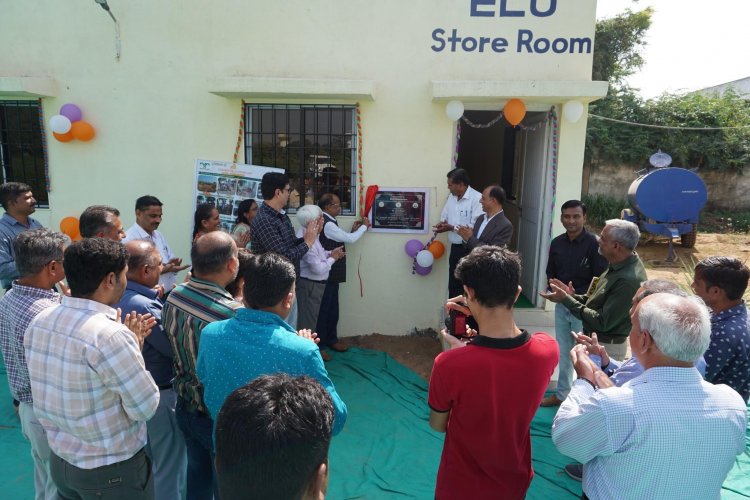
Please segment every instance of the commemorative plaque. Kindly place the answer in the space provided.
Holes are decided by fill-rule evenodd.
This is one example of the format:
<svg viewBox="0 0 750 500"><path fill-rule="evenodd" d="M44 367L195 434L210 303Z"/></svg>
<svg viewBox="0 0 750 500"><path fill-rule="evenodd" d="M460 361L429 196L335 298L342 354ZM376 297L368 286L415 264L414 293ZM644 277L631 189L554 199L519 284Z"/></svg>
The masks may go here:
<svg viewBox="0 0 750 500"><path fill-rule="evenodd" d="M373 203L371 215L372 231L377 232L392 232L425 233L429 230L429 190L425 188L380 188Z"/></svg>

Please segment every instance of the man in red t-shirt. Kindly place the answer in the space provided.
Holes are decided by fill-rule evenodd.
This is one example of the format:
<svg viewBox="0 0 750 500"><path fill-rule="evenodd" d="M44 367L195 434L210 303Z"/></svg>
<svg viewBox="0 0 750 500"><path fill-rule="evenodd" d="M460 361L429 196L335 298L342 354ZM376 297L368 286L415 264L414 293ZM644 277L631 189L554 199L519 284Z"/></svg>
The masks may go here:
<svg viewBox="0 0 750 500"><path fill-rule="evenodd" d="M436 358L429 385L430 426L437 431L446 433L435 493L437 499L523 499L533 476L531 460L530 424L543 396L558 359L558 347L555 339L543 333L532 334L518 328L513 320L512 307L521 291L519 284L521 270L520 259L516 253L494 246L483 246L475 249L459 262L454 275L463 283L464 296L450 299L445 308L458 310L475 318L481 333L465 344L443 330L442 335L451 348Z"/></svg>

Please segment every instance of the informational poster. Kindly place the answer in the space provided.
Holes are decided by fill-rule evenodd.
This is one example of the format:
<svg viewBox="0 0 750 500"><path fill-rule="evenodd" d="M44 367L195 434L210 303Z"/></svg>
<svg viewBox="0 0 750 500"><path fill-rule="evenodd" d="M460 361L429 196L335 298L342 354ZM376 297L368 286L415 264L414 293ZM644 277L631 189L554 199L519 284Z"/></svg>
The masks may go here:
<svg viewBox="0 0 750 500"><path fill-rule="evenodd" d="M371 213L372 232L421 233L427 233L429 229L429 188L396 188L380 187L373 202Z"/></svg>
<svg viewBox="0 0 750 500"><path fill-rule="evenodd" d="M260 189L260 181L267 172L275 172L284 173L284 169L244 164L235 164L231 162L197 159L196 164L195 200L194 209L201 204L210 204L216 207L219 211L221 223L221 229L230 233L234 226L240 202L246 199L255 199L259 204L263 201Z"/></svg>

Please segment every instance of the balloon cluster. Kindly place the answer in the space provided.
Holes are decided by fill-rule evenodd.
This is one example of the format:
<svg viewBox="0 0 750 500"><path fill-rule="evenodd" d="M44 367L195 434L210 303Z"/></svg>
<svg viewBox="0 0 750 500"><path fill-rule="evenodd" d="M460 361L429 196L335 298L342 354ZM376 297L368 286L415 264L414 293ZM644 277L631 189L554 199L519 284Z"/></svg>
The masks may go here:
<svg viewBox="0 0 750 500"><path fill-rule="evenodd" d="M75 217L70 216L62 219L60 223L60 228L61 232L69 237L73 241L77 241L81 239L79 227L79 220Z"/></svg>
<svg viewBox="0 0 750 500"><path fill-rule="evenodd" d="M432 271L432 266L435 260L441 258L445 252L445 244L433 238L426 246L421 241L414 239L407 241L405 248L406 254L414 260L413 265L413 273L423 276L428 274Z"/></svg>
<svg viewBox="0 0 750 500"><path fill-rule="evenodd" d="M48 122L55 138L61 142L69 142L75 139L82 141L88 141L94 138L95 134L93 126L82 119L83 114L81 109L74 104L69 103L62 106L60 110L60 114L52 116Z"/></svg>

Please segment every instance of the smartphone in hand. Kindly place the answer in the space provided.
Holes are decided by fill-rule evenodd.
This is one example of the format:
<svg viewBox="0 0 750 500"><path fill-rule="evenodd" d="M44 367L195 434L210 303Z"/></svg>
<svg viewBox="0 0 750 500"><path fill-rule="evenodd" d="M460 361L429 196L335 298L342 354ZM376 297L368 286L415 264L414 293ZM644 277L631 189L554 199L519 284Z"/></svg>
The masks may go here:
<svg viewBox="0 0 750 500"><path fill-rule="evenodd" d="M466 320L467 316L461 312L456 310L452 309L449 314L448 323L448 330L451 335L458 338L466 338Z"/></svg>

